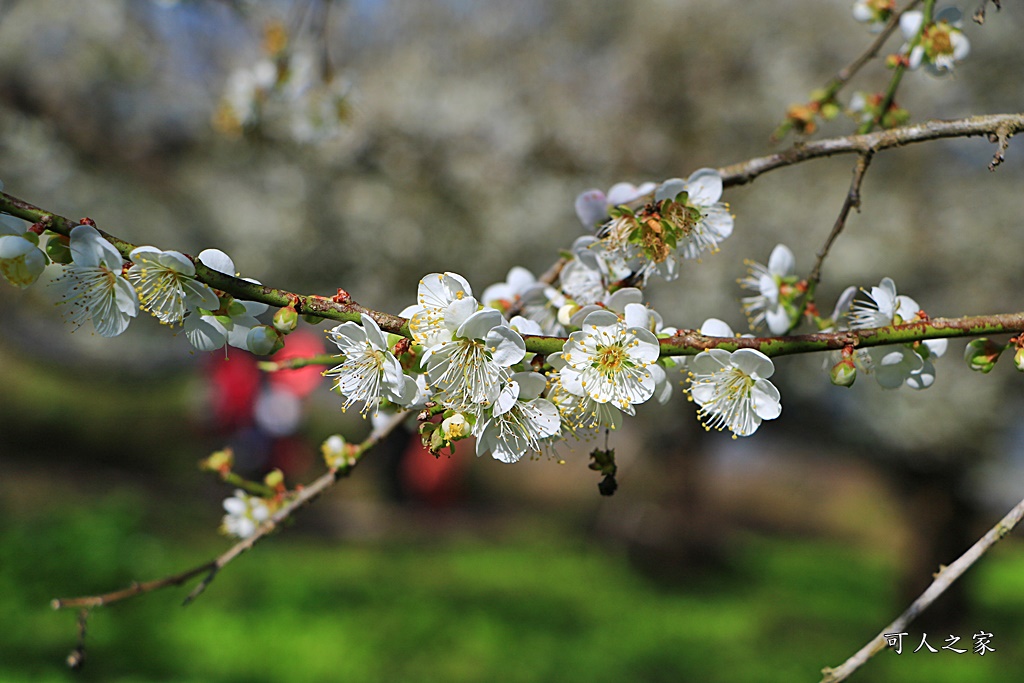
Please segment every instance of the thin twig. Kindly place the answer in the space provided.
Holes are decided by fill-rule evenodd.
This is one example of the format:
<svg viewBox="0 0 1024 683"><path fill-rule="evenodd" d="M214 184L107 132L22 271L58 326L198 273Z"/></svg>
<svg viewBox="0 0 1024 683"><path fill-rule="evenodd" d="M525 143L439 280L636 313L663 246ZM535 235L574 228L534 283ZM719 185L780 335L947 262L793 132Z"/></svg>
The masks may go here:
<svg viewBox="0 0 1024 683"><path fill-rule="evenodd" d="M820 273L821 267L832 245L844 228L851 209L856 208L859 212L861 204L860 190L865 173L873 157L874 152L870 150L859 156L854 168L851 183L842 207L830 234L821 248L816 254L817 258L813 268L808 277L808 285L812 288L816 286L820 280Z"/></svg>
<svg viewBox="0 0 1024 683"><path fill-rule="evenodd" d="M410 411L401 411L369 435L357 448L345 467L327 472L309 485L302 488L295 497L280 508L249 537L238 542L218 557L178 574L147 582L134 582L125 588L98 595L52 600L51 605L54 609L75 608L92 608L111 604L122 600L170 586L178 586L201 574L207 574L186 598L183 604L188 604L202 593L224 567L273 531L296 511L307 504L349 473L362 458L364 454L403 422Z"/></svg>
<svg viewBox="0 0 1024 683"><path fill-rule="evenodd" d="M966 137L995 134L1003 126L1008 136L1024 130L1024 113L985 115L954 120L931 120L911 125L859 135L855 135L798 143L787 150L723 167L718 169L725 186L743 185L770 171L812 159L850 153L864 153L868 151L878 151L913 143L945 138Z"/></svg>
<svg viewBox="0 0 1024 683"><path fill-rule="evenodd" d="M995 171L997 167L1005 161L1005 153L1009 145L1009 141L1013 134L1003 127L999 127L995 132L989 134L989 141L993 143L997 144L997 149L988 167L990 171Z"/></svg>
<svg viewBox="0 0 1024 683"><path fill-rule="evenodd" d="M878 52L898 26L902 15L920 4L921 0L913 0L901 10L892 14L886 25L878 34L875 39L862 54L847 66L840 70L826 86L826 90L832 98L870 59L876 56Z"/></svg>
<svg viewBox="0 0 1024 683"><path fill-rule="evenodd" d="M844 680L864 664L874 655L886 647L885 634L902 632L911 622L927 608L996 543L1009 533L1024 517L1024 499L1015 506L993 527L966 552L949 566L941 567L930 586L894 621L856 653L838 667L822 669L823 677L821 683L837 683Z"/></svg>

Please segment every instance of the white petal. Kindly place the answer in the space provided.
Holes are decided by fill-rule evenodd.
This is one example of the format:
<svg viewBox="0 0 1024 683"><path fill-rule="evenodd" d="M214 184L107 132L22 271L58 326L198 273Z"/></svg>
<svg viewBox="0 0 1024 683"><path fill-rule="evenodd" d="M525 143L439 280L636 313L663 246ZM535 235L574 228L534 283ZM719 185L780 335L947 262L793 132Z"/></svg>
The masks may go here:
<svg viewBox="0 0 1024 683"><path fill-rule="evenodd" d="M772 334L779 335L786 333L789 329L791 324L790 316L784 307L781 305L765 310L765 321L769 330Z"/></svg>
<svg viewBox="0 0 1024 683"><path fill-rule="evenodd" d="M607 216L607 207L605 194L600 189L590 189L578 195L575 201L575 208L576 214L582 224L589 229L593 229L596 225L604 220Z"/></svg>
<svg viewBox="0 0 1024 683"><path fill-rule="evenodd" d="M502 318L499 312L497 318L498 322L493 322L495 317L492 313L498 313L493 309L479 310L479 303L475 298L468 296L453 301L444 308L443 322L445 329L455 331L456 336L463 336L469 338L481 338L486 333L486 329L478 335L470 335L469 332L477 332L482 320L492 321L490 325L500 324ZM475 318L472 326L464 333L462 329L465 323L478 313L484 313L484 311L492 311L481 318Z"/></svg>
<svg viewBox="0 0 1024 683"><path fill-rule="evenodd" d="M717 170L710 168L702 168L691 174L687 180L686 187L689 197L689 203L696 206L710 206L720 199L723 189L722 179Z"/></svg>
<svg viewBox="0 0 1024 683"><path fill-rule="evenodd" d="M219 306L219 300L215 292L207 284L191 279L185 279L181 284L186 296L186 304L190 309L202 308L206 310L216 310Z"/></svg>
<svg viewBox="0 0 1024 683"><path fill-rule="evenodd" d="M547 382L544 376L536 372L518 372L513 374L512 380L518 383L519 387L519 399L526 401L538 398L547 386Z"/></svg>
<svg viewBox="0 0 1024 683"><path fill-rule="evenodd" d="M923 14L919 11L909 11L900 16L900 29L906 39L910 40L919 32L923 19Z"/></svg>
<svg viewBox="0 0 1024 683"><path fill-rule="evenodd" d="M790 249L785 244L779 244L773 250L769 258L768 269L773 275L782 276L786 276L792 273L795 268L795 258Z"/></svg>
<svg viewBox="0 0 1024 683"><path fill-rule="evenodd" d="M623 321L629 327L635 327L645 329L651 329L651 311L645 305L638 303L630 303L625 306Z"/></svg>
<svg viewBox="0 0 1024 683"><path fill-rule="evenodd" d="M657 338L653 333L646 329L634 327L627 328L627 333L633 335L638 343L636 344L629 344L627 351L628 356L634 361L646 364L654 363L660 357L660 344Z"/></svg>
<svg viewBox="0 0 1024 683"><path fill-rule="evenodd" d="M642 294L639 289L632 287L627 287L616 291L609 297L605 303L607 308L618 313L622 313L627 305L633 303L642 303Z"/></svg>
<svg viewBox="0 0 1024 683"><path fill-rule="evenodd" d="M517 402L520 392L520 387L517 381L509 380L502 388L493 404L492 414L495 418L503 415L513 408Z"/></svg>
<svg viewBox="0 0 1024 683"><path fill-rule="evenodd" d="M773 384L766 380L758 380L755 384L751 392L752 407L754 411L761 419L765 420L776 419L781 413L780 395L777 389Z"/></svg>
<svg viewBox="0 0 1024 683"><path fill-rule="evenodd" d="M378 350L384 351L388 348L386 339L380 328L374 319L362 312L360 316L366 339L372 346Z"/></svg>
<svg viewBox="0 0 1024 683"><path fill-rule="evenodd" d="M655 201L659 202L665 199L673 199L686 189L687 186L686 181L680 178L672 178L665 181L658 186L655 193Z"/></svg>
<svg viewBox="0 0 1024 683"><path fill-rule="evenodd" d="M774 365L770 358L761 352L755 349L744 348L733 352L731 359L732 364L746 374L754 378L765 379L769 378L774 372Z"/></svg>
<svg viewBox="0 0 1024 683"><path fill-rule="evenodd" d="M186 337L193 346L201 351L212 351L223 347L226 341L227 332L222 323L212 316L200 315L194 313L184 318L183 329Z"/></svg>
<svg viewBox="0 0 1024 683"><path fill-rule="evenodd" d="M80 225L72 229L70 236L70 248L73 260L76 265L88 267L96 267L102 264L113 270L119 270L123 262L119 253L94 227L87 225Z"/></svg>
<svg viewBox="0 0 1024 683"><path fill-rule="evenodd" d="M604 327L617 325L619 322L618 316L609 311L603 310L599 310L588 315L584 322L584 330L593 334L593 330L586 330L587 327Z"/></svg>
<svg viewBox="0 0 1024 683"><path fill-rule="evenodd" d="M927 347L930 356L941 357L946 351L948 347L948 339L937 339L933 340L927 340L923 342L924 346Z"/></svg>
<svg viewBox="0 0 1024 683"><path fill-rule="evenodd" d="M488 332L497 326L502 325L504 321L500 313L494 309L484 309L473 313L462 322L458 327L456 333L457 337L468 339L484 339L488 334ZM446 324L448 323L446 311ZM454 308L455 304L451 307Z"/></svg>
<svg viewBox="0 0 1024 683"><path fill-rule="evenodd" d="M703 351L695 356L690 365L690 367L694 374L711 374L720 371L724 368L731 366L731 353L722 349L711 349Z"/></svg>
<svg viewBox="0 0 1024 683"><path fill-rule="evenodd" d="M197 256L198 260L208 267L214 270L231 276L235 276L236 272L234 264L232 260L227 254L220 250L216 249L206 249Z"/></svg>
<svg viewBox="0 0 1024 683"><path fill-rule="evenodd" d="M501 367L509 367L523 360L526 352L525 342L517 332L505 326L496 326L490 330L485 338L485 342L491 351L492 360Z"/></svg>
<svg viewBox="0 0 1024 683"><path fill-rule="evenodd" d="M701 335L712 337L734 337L735 335L730 326L722 320L715 318L708 318L702 325L699 331Z"/></svg>

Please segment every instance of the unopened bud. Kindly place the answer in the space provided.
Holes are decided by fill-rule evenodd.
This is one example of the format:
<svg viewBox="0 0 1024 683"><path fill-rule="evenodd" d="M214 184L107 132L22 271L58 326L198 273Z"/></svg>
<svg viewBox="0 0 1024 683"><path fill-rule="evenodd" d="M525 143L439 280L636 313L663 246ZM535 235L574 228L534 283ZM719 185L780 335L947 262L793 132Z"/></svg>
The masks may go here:
<svg viewBox="0 0 1024 683"><path fill-rule="evenodd" d="M209 456L199 462L200 469L208 471L225 472L229 472L233 465L233 451L229 448L224 449L213 453Z"/></svg>
<svg viewBox="0 0 1024 683"><path fill-rule="evenodd" d="M1017 348L1014 357L1014 363L1017 370L1024 372L1024 348Z"/></svg>
<svg viewBox="0 0 1024 683"><path fill-rule="evenodd" d="M987 373L991 371L1005 347L1003 345L997 344L986 338L980 338L969 341L965 348L964 359L972 370Z"/></svg>
<svg viewBox="0 0 1024 683"><path fill-rule="evenodd" d="M276 468L265 475L264 482L267 486L275 490L283 488L284 484L284 474L280 469Z"/></svg>
<svg viewBox="0 0 1024 683"><path fill-rule="evenodd" d="M293 305L279 309L273 316L273 325L275 329L283 334L288 334L296 329L298 322L298 314Z"/></svg>
<svg viewBox="0 0 1024 683"><path fill-rule="evenodd" d="M580 308L576 303L567 303L558 310L557 318L559 323L564 326L569 326L571 318Z"/></svg>
<svg viewBox="0 0 1024 683"><path fill-rule="evenodd" d="M854 361L850 358L844 358L833 366L830 371L830 381L837 386L849 387L853 385L857 376L857 370Z"/></svg>
<svg viewBox="0 0 1024 683"><path fill-rule="evenodd" d="M249 351L256 355L268 356L273 354L284 346L284 341L281 334L272 327L268 325L261 325L251 329L248 334L246 340L246 345Z"/></svg>

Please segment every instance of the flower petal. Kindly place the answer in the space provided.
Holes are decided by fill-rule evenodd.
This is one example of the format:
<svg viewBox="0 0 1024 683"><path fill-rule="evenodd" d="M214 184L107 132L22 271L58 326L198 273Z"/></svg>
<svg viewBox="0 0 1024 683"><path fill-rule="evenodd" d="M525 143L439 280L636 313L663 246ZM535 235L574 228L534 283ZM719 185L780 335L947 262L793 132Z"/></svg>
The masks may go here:
<svg viewBox="0 0 1024 683"><path fill-rule="evenodd" d="M689 204L696 206L710 206L721 198L723 187L722 179L717 170L710 168L702 168L691 174L687 180L686 189L689 195Z"/></svg>

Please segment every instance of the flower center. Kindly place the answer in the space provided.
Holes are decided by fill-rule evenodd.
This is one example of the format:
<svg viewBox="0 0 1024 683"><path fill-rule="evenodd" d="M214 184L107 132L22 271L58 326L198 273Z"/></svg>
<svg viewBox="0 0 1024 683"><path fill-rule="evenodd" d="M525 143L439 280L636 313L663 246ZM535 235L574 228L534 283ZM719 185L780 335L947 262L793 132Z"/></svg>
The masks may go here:
<svg viewBox="0 0 1024 683"><path fill-rule="evenodd" d="M598 351L596 359L595 367L603 374L610 377L620 372L628 362L625 350L622 346L616 344L603 347Z"/></svg>
<svg viewBox="0 0 1024 683"><path fill-rule="evenodd" d="M930 42L931 52L932 55L944 55L953 53L953 48L948 25L940 24L931 28L927 33L926 40Z"/></svg>

